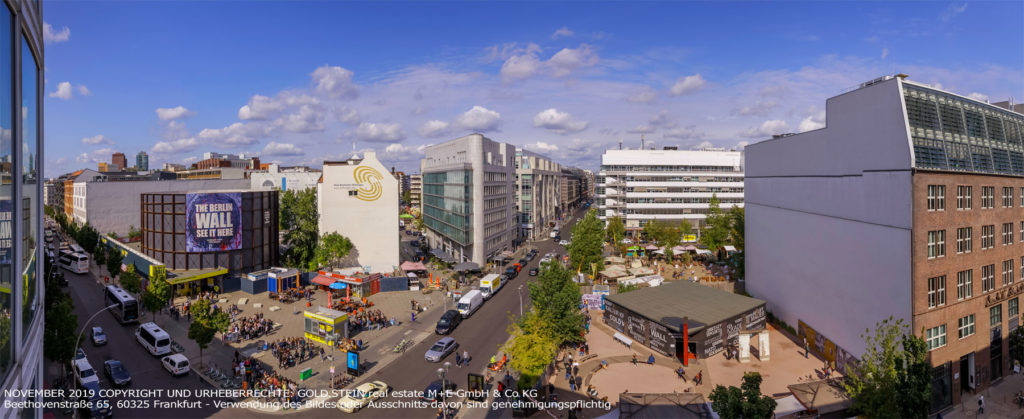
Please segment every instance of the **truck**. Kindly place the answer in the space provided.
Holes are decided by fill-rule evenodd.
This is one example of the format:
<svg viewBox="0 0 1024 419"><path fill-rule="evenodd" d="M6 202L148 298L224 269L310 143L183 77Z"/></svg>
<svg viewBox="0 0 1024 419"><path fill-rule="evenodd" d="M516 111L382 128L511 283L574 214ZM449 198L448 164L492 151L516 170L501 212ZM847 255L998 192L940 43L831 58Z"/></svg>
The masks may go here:
<svg viewBox="0 0 1024 419"><path fill-rule="evenodd" d="M505 281L504 282L499 274L489 274L480 280L480 285L479 287L484 299L489 299L504 285Z"/></svg>
<svg viewBox="0 0 1024 419"><path fill-rule="evenodd" d="M463 318L468 318L478 309L482 306L484 300L481 290L474 290L470 291L460 298L457 307Z"/></svg>

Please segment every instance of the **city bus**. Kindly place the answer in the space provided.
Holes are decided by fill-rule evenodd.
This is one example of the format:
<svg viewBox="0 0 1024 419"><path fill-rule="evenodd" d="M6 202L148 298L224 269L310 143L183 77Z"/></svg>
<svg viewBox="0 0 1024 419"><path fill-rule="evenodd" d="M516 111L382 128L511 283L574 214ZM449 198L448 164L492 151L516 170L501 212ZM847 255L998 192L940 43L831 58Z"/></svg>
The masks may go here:
<svg viewBox="0 0 1024 419"><path fill-rule="evenodd" d="M88 256L82 253L77 253L70 250L62 250L58 259L58 265L63 268L78 274L86 274L89 270L89 260Z"/></svg>
<svg viewBox="0 0 1024 419"><path fill-rule="evenodd" d="M111 285L107 285L104 290L105 302L106 306L116 305L117 306L109 310L120 323L123 324L138 322L139 318L139 308L137 300L122 288Z"/></svg>

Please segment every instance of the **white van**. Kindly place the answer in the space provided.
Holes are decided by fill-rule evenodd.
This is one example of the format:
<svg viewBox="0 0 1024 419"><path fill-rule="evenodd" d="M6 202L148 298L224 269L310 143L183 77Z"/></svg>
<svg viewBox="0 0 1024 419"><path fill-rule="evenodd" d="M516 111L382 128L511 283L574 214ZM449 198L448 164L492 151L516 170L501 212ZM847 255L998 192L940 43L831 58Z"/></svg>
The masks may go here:
<svg viewBox="0 0 1024 419"><path fill-rule="evenodd" d="M499 274L490 274L481 279L479 288L485 300L490 298L504 285L505 281L504 282Z"/></svg>
<svg viewBox="0 0 1024 419"><path fill-rule="evenodd" d="M171 352L170 344L171 340L168 334L152 322L142 324L137 330L135 334L138 342L152 355L157 356L167 354Z"/></svg>
<svg viewBox="0 0 1024 419"><path fill-rule="evenodd" d="M478 309L482 306L484 300L482 292L479 290L472 290L465 294L459 301L457 305L457 309L461 313L463 318L468 318Z"/></svg>

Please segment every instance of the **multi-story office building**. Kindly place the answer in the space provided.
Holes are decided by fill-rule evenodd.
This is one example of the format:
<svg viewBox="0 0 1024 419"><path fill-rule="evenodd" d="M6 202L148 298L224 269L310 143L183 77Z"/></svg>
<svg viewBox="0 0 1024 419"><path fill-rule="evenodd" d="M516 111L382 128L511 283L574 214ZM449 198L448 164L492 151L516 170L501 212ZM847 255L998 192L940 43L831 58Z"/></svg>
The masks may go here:
<svg viewBox="0 0 1024 419"><path fill-rule="evenodd" d="M593 172L589 170L584 170L585 176L585 185L583 186L583 190L585 194L584 199L592 199L595 195L595 188L596 184L595 180L595 176Z"/></svg>
<svg viewBox="0 0 1024 419"><path fill-rule="evenodd" d="M513 199L515 191L515 146L494 141L479 134L471 135L428 147L421 162L423 181L422 213L428 242L431 247L449 255L458 262L471 261L482 265L504 251L512 251L516 234L516 210Z"/></svg>
<svg viewBox="0 0 1024 419"><path fill-rule="evenodd" d="M119 152L112 153L111 164L117 166L117 170L111 170L113 171L122 170L126 170L128 166L127 167L127 162L126 157L123 153Z"/></svg>
<svg viewBox="0 0 1024 419"><path fill-rule="evenodd" d="M559 206L561 190L561 166L545 156L519 148L515 152L516 191L514 201L517 208L519 232L517 237L520 241L537 239L548 229L554 227L559 215Z"/></svg>
<svg viewBox="0 0 1024 419"><path fill-rule="evenodd" d="M162 167L162 171L175 172L182 171L187 169L186 165L175 163L164 163Z"/></svg>
<svg viewBox="0 0 1024 419"><path fill-rule="evenodd" d="M668 150L608 150L603 154L597 189L598 213L602 221L617 216L623 220L629 235L636 235L648 221L656 219L676 223L687 219L697 232L706 217L711 198L714 194L720 201L720 208L724 211L734 206L743 207L744 195L744 152L712 149L698 150Z"/></svg>
<svg viewBox="0 0 1024 419"><path fill-rule="evenodd" d="M136 156L136 171L149 171L149 157L147 153L141 150Z"/></svg>
<svg viewBox="0 0 1024 419"><path fill-rule="evenodd" d="M277 164L272 163L266 165L266 169L262 171L249 173L249 177L252 189L256 190L263 189L277 189L282 191L291 190L300 191L311 188L315 188L322 174L321 171L302 166L292 167L281 167Z"/></svg>
<svg viewBox="0 0 1024 419"><path fill-rule="evenodd" d="M211 152L205 152L202 159L192 165L192 169L232 168L239 168L253 170L258 170L261 168L259 157L247 155L245 153L239 154L226 154Z"/></svg>
<svg viewBox="0 0 1024 419"><path fill-rule="evenodd" d="M564 214L567 210L577 207L585 197L586 181L586 173L580 169L571 167L562 169L562 179L559 208L560 214Z"/></svg>
<svg viewBox="0 0 1024 419"><path fill-rule="evenodd" d="M422 175L419 174L409 175L410 185L410 189L411 201L410 206L415 207L420 207L422 200Z"/></svg>
<svg viewBox="0 0 1024 419"><path fill-rule="evenodd" d="M369 151L360 159L354 156L346 161L324 161L322 171L322 180L317 186L317 202L319 215L319 231L321 235L336 232L350 239L355 248L345 262L352 262L347 266L333 266L338 267L358 266L371 273L390 273L399 267L399 211L398 182L376 158L376 152Z"/></svg>
<svg viewBox="0 0 1024 419"><path fill-rule="evenodd" d="M98 165L98 171L103 173L114 172L118 172L123 170L123 167L117 164L113 163L102 162L98 162L97 167Z"/></svg>
<svg viewBox="0 0 1024 419"><path fill-rule="evenodd" d="M44 53L42 7L41 1L5 0L0 8L0 30L3 40L0 45L0 127L9 137L0 149L0 178L0 233L0 283L0 395L4 403L0 405L0 418L42 418L42 409L25 409L10 406L26 401L25 393L11 390L38 390L44 387L43 361L44 305L43 249L36 244L41 242L43 210L39 200L43 195L41 177L44 159L43 122L43 84ZM42 399L37 397L34 401L41 404Z"/></svg>
<svg viewBox="0 0 1024 419"><path fill-rule="evenodd" d="M902 75L877 79L826 101L827 127L818 130L774 138L747 147L746 210L746 280L748 292L767 301L767 309L808 336L814 349L843 369L848 358L862 356L866 348L861 333L891 316L907 321L911 330L926 339L933 371L933 410L960 403L963 391L980 391L1008 373L1008 332L1020 325L1020 295L1024 290L1024 115L904 79Z"/></svg>
<svg viewBox="0 0 1024 419"><path fill-rule="evenodd" d="M398 182L398 193L400 200L403 195L410 189L410 183L409 176L403 172L399 171L395 171L395 167L391 167L391 174ZM409 205L409 203L404 203L404 205Z"/></svg>

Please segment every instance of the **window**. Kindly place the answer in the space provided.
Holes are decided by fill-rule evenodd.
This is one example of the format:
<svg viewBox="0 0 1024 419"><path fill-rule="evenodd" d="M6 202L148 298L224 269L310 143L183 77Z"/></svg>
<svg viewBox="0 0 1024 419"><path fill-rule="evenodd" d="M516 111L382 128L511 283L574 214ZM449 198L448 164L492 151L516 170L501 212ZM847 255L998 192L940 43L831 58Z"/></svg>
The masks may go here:
<svg viewBox="0 0 1024 419"><path fill-rule="evenodd" d="M12 131L14 74L13 57L13 22L10 10L6 5L0 5L0 39L4 39L0 44L0 84L0 131L5 134L0 136L0 161L12 162L12 139L18 138L16 133ZM0 379L4 378L14 358L13 349L15 325L18 315L15 309L14 300L9 292L0 293L0 312L4 318L0 332L4 334L0 339ZM4 206L4 212L13 211L11 205L13 193L11 185L6 185L0 191L0 201ZM9 267L0 271L0 283L10 286L16 278ZM11 164L7 163L0 165L0 175L9 183L14 178ZM11 263L9 255L6 263ZM8 248L12 245L7 243Z"/></svg>
<svg viewBox="0 0 1024 419"><path fill-rule="evenodd" d="M931 308L944 305L946 297L945 287L946 283L946 277L944 276L928 278L928 307Z"/></svg>
<svg viewBox="0 0 1024 419"><path fill-rule="evenodd" d="M352 190L348 191L348 196L357 196L358 194L358 190Z"/></svg>
<svg viewBox="0 0 1024 419"><path fill-rule="evenodd" d="M931 259L945 256L945 230L928 231L928 258Z"/></svg>
<svg viewBox="0 0 1024 419"><path fill-rule="evenodd" d="M1020 224L1020 241L1023 242L1024 242L1024 221L1021 221Z"/></svg>
<svg viewBox="0 0 1024 419"><path fill-rule="evenodd" d="M926 339L929 351L942 347L946 345L946 325L941 325L927 330L927 339Z"/></svg>
<svg viewBox="0 0 1024 419"><path fill-rule="evenodd" d="M1002 317L1001 304L999 304L990 308L990 326L995 326L1000 325L1002 321Z"/></svg>
<svg viewBox="0 0 1024 419"><path fill-rule="evenodd" d="M972 186L957 186L957 210L968 210L972 209Z"/></svg>
<svg viewBox="0 0 1024 419"><path fill-rule="evenodd" d="M1019 197L1020 195L1020 206L1023 207L1024 207L1024 187L1021 187Z"/></svg>
<svg viewBox="0 0 1024 419"><path fill-rule="evenodd" d="M973 270L965 270L957 273L957 290L958 300L962 300L973 296Z"/></svg>
<svg viewBox="0 0 1024 419"><path fill-rule="evenodd" d="M991 186L982 186L982 209L989 209L994 208L994 193L995 187Z"/></svg>
<svg viewBox="0 0 1024 419"><path fill-rule="evenodd" d="M975 316L976 315L972 314L958 319L958 338L961 339L973 335L975 332Z"/></svg>
<svg viewBox="0 0 1024 419"><path fill-rule="evenodd" d="M957 228L957 253L970 253L972 250L972 227L967 227L963 228Z"/></svg>
<svg viewBox="0 0 1024 419"><path fill-rule="evenodd" d="M1005 286L1012 284L1014 279L1014 268L1013 266L1014 262L1011 258L1010 260L1006 260L1002 262L1003 267L1002 278L1002 285Z"/></svg>
<svg viewBox="0 0 1024 419"><path fill-rule="evenodd" d="M983 292L988 292L994 290L995 286L994 276L995 268L994 264L982 266L982 280Z"/></svg>
<svg viewBox="0 0 1024 419"><path fill-rule="evenodd" d="M1002 195L1003 201L1002 208L1013 208L1013 187L1002 187L1003 194Z"/></svg>
<svg viewBox="0 0 1024 419"><path fill-rule="evenodd" d="M1018 298L1014 298L1008 301L1008 309L1007 313L1008 315L1008 319L1012 319L1017 317L1019 312L1019 308L1018 303L1019 303Z"/></svg>
<svg viewBox="0 0 1024 419"><path fill-rule="evenodd" d="M1008 245L1013 244L1014 240L1013 236L1014 232L1014 226L1012 222L1010 223L1004 223L1002 226L1002 245Z"/></svg>
<svg viewBox="0 0 1024 419"><path fill-rule="evenodd" d="M928 211L944 211L945 193L945 185L928 185L927 190L928 195L927 202Z"/></svg>
<svg viewBox="0 0 1024 419"><path fill-rule="evenodd" d="M994 247L994 225L988 225L986 226L982 226L982 233L981 237L982 241L982 249L988 249Z"/></svg>

